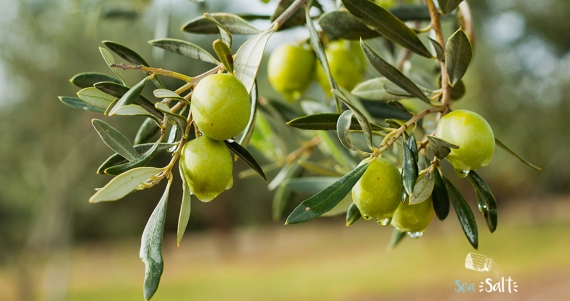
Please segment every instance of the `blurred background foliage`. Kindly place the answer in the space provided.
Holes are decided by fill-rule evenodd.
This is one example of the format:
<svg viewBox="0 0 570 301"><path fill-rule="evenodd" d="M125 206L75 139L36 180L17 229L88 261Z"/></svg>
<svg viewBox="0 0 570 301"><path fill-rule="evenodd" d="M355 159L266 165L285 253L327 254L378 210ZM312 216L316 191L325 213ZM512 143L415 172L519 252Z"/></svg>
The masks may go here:
<svg viewBox="0 0 570 301"><path fill-rule="evenodd" d="M68 82L74 74L87 71L110 72L101 58L98 49L101 40L113 40L134 49L152 65L192 75L205 71L207 66L151 47L146 41L156 38L170 37L189 40L209 50L215 37L186 34L178 30L183 23L206 12L225 11L255 14L270 14L276 5L275 1L265 4L258 0L240 1L206 1L201 3L179 0L102 1L98 0L20 0L16 1L0 1L0 161L0 268L16 264L21 284L33 277L28 262L47 260L73 244L110 239L138 237L163 190L156 189L134 194L119 202L91 205L87 201L94 188L103 186L110 178L95 174L96 167L112 153L100 140L89 122L96 114L67 108L58 101L58 95L75 95L77 89ZM474 16L476 37L474 61L465 78L468 94L453 107L473 109L484 116L494 129L496 136L524 157L544 168L540 173L529 169L498 148L492 163L479 173L486 179L502 205L523 198L548 200L547 196L568 194L570 171L568 119L570 115L570 50L569 29L570 2L563 0L469 1ZM235 226L259 226L271 223L271 194L257 177L235 181L234 188L207 205L194 201L188 231L212 230L221 235L228 235ZM166 232L176 232L181 190L173 189L167 216ZM143 119L135 117L114 118L109 122L133 138ZM267 51L284 41L297 41L307 35L302 29L295 29L272 36ZM260 73L260 93L272 95L263 64ZM124 72L130 85L141 79L141 73ZM265 28L268 21L253 21L254 26ZM165 79L165 84L173 89L175 82ZM239 47L244 37L238 37L234 47ZM22 288L22 296L34 294ZM236 173L246 168L238 163ZM55 269L63 269L66 265L56 264Z"/></svg>

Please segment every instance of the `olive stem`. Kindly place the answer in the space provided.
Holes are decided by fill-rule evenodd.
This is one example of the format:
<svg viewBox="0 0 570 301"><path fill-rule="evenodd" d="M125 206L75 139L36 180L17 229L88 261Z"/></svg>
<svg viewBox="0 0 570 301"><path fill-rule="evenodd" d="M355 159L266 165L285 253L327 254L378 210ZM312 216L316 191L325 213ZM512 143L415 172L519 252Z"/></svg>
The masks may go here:
<svg viewBox="0 0 570 301"><path fill-rule="evenodd" d="M445 42L441 25L440 15L432 0L426 0L431 19L431 26L434 31L436 35L437 40L443 48L443 56L440 62L442 77L441 83L442 87L441 104L442 102L443 109L440 115L440 118L449 112L451 87L449 83L445 60Z"/></svg>
<svg viewBox="0 0 570 301"><path fill-rule="evenodd" d="M285 162L288 164L292 163L294 161L304 153L308 151L311 151L314 147L320 143L320 137L316 136L308 142L304 144L299 148L289 154L286 158Z"/></svg>
<svg viewBox="0 0 570 301"><path fill-rule="evenodd" d="M307 0L297 0L291 4L279 17L277 17L271 25L270 29L272 29L276 31L294 14L297 10L307 2Z"/></svg>
<svg viewBox="0 0 570 301"><path fill-rule="evenodd" d="M175 72L159 68L148 67L143 65L129 65L122 63L118 64L110 64L109 66L113 68L120 68L123 70L140 70L145 72L149 72L153 74L158 74L178 79L188 82L192 82L193 78L180 73Z"/></svg>

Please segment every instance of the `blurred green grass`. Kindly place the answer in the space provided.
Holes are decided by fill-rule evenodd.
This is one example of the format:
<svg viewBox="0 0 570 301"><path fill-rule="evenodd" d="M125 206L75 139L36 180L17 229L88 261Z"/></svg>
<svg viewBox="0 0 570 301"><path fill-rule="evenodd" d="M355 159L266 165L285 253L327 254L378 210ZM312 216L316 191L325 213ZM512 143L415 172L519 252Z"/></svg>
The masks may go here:
<svg viewBox="0 0 570 301"><path fill-rule="evenodd" d="M514 207L503 210L509 215L501 219L497 232L491 235L480 220L479 251L473 250L465 238L453 213L444 224L435 219L423 238L415 240L406 238L393 252L385 250L392 230L362 220L347 229L341 219L320 220L300 226L273 226L266 228L244 228L232 233L205 232L187 234L178 249L173 235L167 236L164 246L165 269L160 287L153 300L360 300L472 300L512 300L532 300L548 291L548 300L561 300L570 298L565 285L570 279L570 267L569 244L565 238L570 237L570 220L545 213L548 219L532 217L535 213L530 206L524 210ZM70 260L68 301L86 301L143 300L142 289L144 266L138 257L139 241L131 240L85 244L74 248ZM513 278L519 284L519 292L511 295L496 293L455 292L455 281L474 283L477 290L480 280L502 276ZM492 258L499 271L482 273L466 269L464 265L465 256L471 252L480 253ZM9 283L10 276L4 270L0 275L0 282ZM0 300L10 300L10 292L0 290Z"/></svg>

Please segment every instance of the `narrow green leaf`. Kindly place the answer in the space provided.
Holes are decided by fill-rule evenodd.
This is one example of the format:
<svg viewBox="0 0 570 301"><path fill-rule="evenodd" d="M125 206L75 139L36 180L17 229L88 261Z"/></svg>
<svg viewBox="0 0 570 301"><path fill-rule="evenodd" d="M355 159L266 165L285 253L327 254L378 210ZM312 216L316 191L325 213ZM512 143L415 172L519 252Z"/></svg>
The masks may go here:
<svg viewBox="0 0 570 301"><path fill-rule="evenodd" d="M412 153L413 156L416 163L419 163L418 149L416 140L413 134L414 133L410 133L407 143L408 145L408 147Z"/></svg>
<svg viewBox="0 0 570 301"><path fill-rule="evenodd" d="M409 113L409 112L400 102L393 100L389 100L387 103L387 104L400 111L404 112Z"/></svg>
<svg viewBox="0 0 570 301"><path fill-rule="evenodd" d="M363 82L358 84L351 92L355 96L369 100L378 101L386 101L399 99L406 98L405 96L398 96L388 93L385 88L384 85L390 81L384 77L378 77Z"/></svg>
<svg viewBox="0 0 570 301"><path fill-rule="evenodd" d="M123 106L133 104L135 101L140 95L145 86L146 82L149 78L144 78L123 95L115 105L110 111L108 115L111 116L115 115L116 111Z"/></svg>
<svg viewBox="0 0 570 301"><path fill-rule="evenodd" d="M334 113L318 113L316 114L299 117L287 122L287 124L296 128L307 130L336 130L336 127L340 114ZM350 130L355 130L357 131L362 129L356 118L357 117L353 117L350 128ZM370 124L371 130L376 131L382 131L386 129L378 125L374 124Z"/></svg>
<svg viewBox="0 0 570 301"><path fill-rule="evenodd" d="M228 48L231 48L232 46L233 39L231 34L228 29L224 27L221 23L217 21L215 17L208 13L205 13L204 16L207 20L213 23L217 26L223 42L224 43L226 44Z"/></svg>
<svg viewBox="0 0 570 301"><path fill-rule="evenodd" d="M393 250L406 236L406 232L401 232L396 228L394 228L393 231L391 238L391 239L387 248L389 250Z"/></svg>
<svg viewBox="0 0 570 301"><path fill-rule="evenodd" d="M450 84L453 86L462 78L467 70L471 60L473 52L471 43L463 30L459 29L454 34L450 36L446 45L445 56L446 67Z"/></svg>
<svg viewBox="0 0 570 301"><path fill-rule="evenodd" d="M272 219L278 222L283 215L286 209L292 201L295 194L293 191L285 186L282 185L277 187L272 202Z"/></svg>
<svg viewBox="0 0 570 301"><path fill-rule="evenodd" d="M97 170L97 174L103 174L105 170L111 167L119 165L125 163L130 162L120 155L115 153L106 160L101 165ZM156 144L154 143L146 143L144 144L139 144L134 146L135 149L140 156L142 155L150 149ZM170 149L172 147L178 145L174 143L160 143L156 150L155 155Z"/></svg>
<svg viewBox="0 0 570 301"><path fill-rule="evenodd" d="M349 208L346 215L346 226L349 226L355 223L355 222L361 218L361 213L357 206L353 203L352 203Z"/></svg>
<svg viewBox="0 0 570 301"><path fill-rule="evenodd" d="M431 58L431 54L423 44L415 32L411 29L403 22L391 13L383 8L367 0L342 0L342 2L350 13L351 13L357 17L374 30L375 30L387 39L408 49L424 57Z"/></svg>
<svg viewBox="0 0 570 301"><path fill-rule="evenodd" d="M157 206L151 215L144 229L141 241L141 247L139 255L145 265L144 292L144 296L145 300L150 300L158 288L164 266L162 252L163 237L166 215L169 192L172 180L170 179L164 192Z"/></svg>
<svg viewBox="0 0 570 301"><path fill-rule="evenodd" d="M535 170L542 170L542 168L535 165L526 160L517 154L500 141L499 140L495 138L495 143L500 147L506 151L510 154L514 156L520 161L527 166Z"/></svg>
<svg viewBox="0 0 570 301"><path fill-rule="evenodd" d="M114 175L118 175L123 173L129 170L147 165L155 155L158 147L161 144L158 140L151 148L139 156L139 157L132 161L110 167L104 170L104 174Z"/></svg>
<svg viewBox="0 0 570 301"><path fill-rule="evenodd" d="M348 40L371 39L380 36L379 33L371 29L359 19L346 10L334 10L333 11L327 12L321 15L318 22L321 27L327 34L333 38L339 38Z"/></svg>
<svg viewBox="0 0 570 301"><path fill-rule="evenodd" d="M266 45L269 38L273 33L275 29L270 29L256 35L249 39L238 49L234 63L235 71L234 75L244 84L248 93L252 90Z"/></svg>
<svg viewBox="0 0 570 301"><path fill-rule="evenodd" d="M105 93L118 98L121 98L131 89L125 86L111 82L100 82L95 84L95 88ZM162 119L164 117L163 113L156 109L153 102L151 102L143 96L139 94L139 97L135 99L134 104L140 105L142 107L158 119Z"/></svg>
<svg viewBox="0 0 570 301"><path fill-rule="evenodd" d="M122 198L132 192L140 184L165 170L161 168L151 167L140 167L138 168L132 169L115 177L102 188L95 193L89 200L90 203L95 203L107 201L114 201Z"/></svg>
<svg viewBox="0 0 570 301"><path fill-rule="evenodd" d="M73 97L63 96L59 96L60 101L64 104L72 108L81 109L97 113L104 113L105 110L102 109L88 104L83 101L79 98Z"/></svg>
<svg viewBox="0 0 570 301"><path fill-rule="evenodd" d="M238 143L244 147L247 147L255 129L255 122L257 114L258 104L258 95L257 82L254 82L253 87L250 93L250 105L251 103L250 117L248 123L245 128L242 135L239 140Z"/></svg>
<svg viewBox="0 0 570 301"><path fill-rule="evenodd" d="M350 192L352 188L361 177L369 165L369 163L366 163L359 166L344 176L336 182L303 202L293 210L287 219L286 224L294 224L309 221L327 212L333 208Z"/></svg>
<svg viewBox="0 0 570 301"><path fill-rule="evenodd" d="M261 32L241 17L234 14L224 13L214 13L209 14L216 19L221 24L232 34L253 35ZM187 23L182 26L181 30L189 33L202 34L218 34L219 30L217 26L208 20L207 20L205 16L201 16L187 22Z"/></svg>
<svg viewBox="0 0 570 301"><path fill-rule="evenodd" d="M242 159L246 163L265 181L267 181L267 179L263 171L263 170L259 164L251 154L243 147L234 141L230 142L228 141L224 141L224 142L229 149Z"/></svg>
<svg viewBox="0 0 570 301"><path fill-rule="evenodd" d="M97 89L92 87L88 87L81 90L77 92L78 97L85 103L91 106L102 110L106 110L112 102L116 100L117 98L107 94Z"/></svg>
<svg viewBox="0 0 570 301"><path fill-rule="evenodd" d="M348 100L339 90L333 89L332 92L353 112L359 123L361 127L367 143L370 149L373 150L375 149L372 138L372 131L370 123L363 113L359 110L351 103Z"/></svg>
<svg viewBox="0 0 570 301"><path fill-rule="evenodd" d="M331 155L334 159L336 163L347 169L356 167L356 164L347 149L342 146L336 137L336 135L333 136L333 133L329 133L324 131L317 131L317 134L320 138L323 143L322 146L323 146L322 150L328 155Z"/></svg>
<svg viewBox="0 0 570 301"><path fill-rule="evenodd" d="M177 231L177 246L179 246L188 224L191 211L191 190L186 182L182 172L181 168L179 168L180 174L182 181L183 193L180 212L179 217Z"/></svg>
<svg viewBox="0 0 570 301"><path fill-rule="evenodd" d="M461 194L449 180L443 177L443 181L446 187L447 192L455 209L458 218L462 228L469 242L474 249L478 249L478 231L476 223L475 218L471 209Z"/></svg>
<svg viewBox="0 0 570 301"><path fill-rule="evenodd" d="M438 159L442 160L451 152L451 148L456 149L460 148L459 147L446 141L441 139L434 136L431 136L427 135L430 148L434 154Z"/></svg>
<svg viewBox="0 0 570 301"><path fill-rule="evenodd" d="M410 113L404 112L394 108L386 103L382 102L374 101L370 101L362 99L361 102L366 110L375 118L379 119L392 118L403 120L409 120L412 116Z"/></svg>
<svg viewBox="0 0 570 301"><path fill-rule="evenodd" d="M442 60L444 56L444 51L443 46L433 39L428 37L428 38L432 45L435 51L437 59L440 60Z"/></svg>
<svg viewBox="0 0 570 301"><path fill-rule="evenodd" d="M409 197L409 204L411 205L418 204L426 200L431 195L434 188L434 178L429 172L420 176L419 177L414 187L413 192Z"/></svg>
<svg viewBox="0 0 570 301"><path fill-rule="evenodd" d="M217 40L213 42L213 46L214 50L218 56L218 57L224 65L226 69L229 73L233 73L234 66L232 53L231 50L226 43L218 39L219 40Z"/></svg>
<svg viewBox="0 0 570 301"><path fill-rule="evenodd" d="M418 165L413 153L409 148L408 144L403 144L404 160L402 166L402 176L403 186L405 190L408 195L412 195L414 190L415 185L418 177Z"/></svg>
<svg viewBox="0 0 570 301"><path fill-rule="evenodd" d="M486 221L488 228L492 234L496 229L498 216L496 200L490 189L483 179L477 174L473 171L471 171L468 176L469 179L476 192L476 196L479 210L483 215Z"/></svg>
<svg viewBox="0 0 570 301"><path fill-rule="evenodd" d="M349 136L350 131L351 121L354 115L352 111L346 109L339 117L337 123L337 135L342 145L346 148L350 150L357 151L358 149L352 142Z"/></svg>
<svg viewBox="0 0 570 301"><path fill-rule="evenodd" d="M197 45L186 41L176 39L167 38L163 39L158 39L147 42L153 46L158 47L177 54L190 58L218 65L220 62L215 59L215 57L205 50ZM218 32L216 27L216 33ZM208 23L212 23L208 21Z"/></svg>
<svg viewBox="0 0 570 301"><path fill-rule="evenodd" d="M153 119L149 118L147 118L141 125L138 130L134 140L134 144L136 145L150 141L151 138L160 131L160 128Z"/></svg>
<svg viewBox="0 0 570 301"><path fill-rule="evenodd" d="M364 52L367 58L376 70L379 72L389 80L403 89L407 92L416 97L429 104L430 102L426 96L418 86L396 68L381 58L367 45L361 40L361 45Z"/></svg>
<svg viewBox="0 0 570 301"><path fill-rule="evenodd" d="M115 42L106 40L101 42L106 46L112 51L127 61L135 65L140 65L149 66L149 64L137 53L133 50L125 46ZM158 77L154 76L152 79L154 83L157 88L164 88L164 86ZM151 75L148 72L147 75Z"/></svg>
<svg viewBox="0 0 570 301"><path fill-rule="evenodd" d="M449 14L450 13L456 9L463 0L438 0L438 2L440 9L443 13L445 15Z"/></svg>
<svg viewBox="0 0 570 301"><path fill-rule="evenodd" d="M116 110L115 111L114 115L127 116L147 116L152 118L156 118L150 114L150 113L140 106L138 105L132 104L128 104L130 105L125 105Z"/></svg>
<svg viewBox="0 0 570 301"><path fill-rule="evenodd" d="M313 172L322 176L337 177L343 176L342 175L342 174L335 170L327 166L325 166L321 163L318 163L305 160L298 160L297 162L304 168L309 171Z"/></svg>
<svg viewBox="0 0 570 301"><path fill-rule="evenodd" d="M315 194L325 189L336 182L340 180L340 177L304 177L300 178L294 178L283 181L283 185L294 191L304 193L311 194Z"/></svg>
<svg viewBox="0 0 570 301"><path fill-rule="evenodd" d="M80 88L84 88L91 87L98 82L107 81L114 82L121 85L121 81L115 78L105 74L96 72L86 72L77 74L70 79L71 83Z"/></svg>
<svg viewBox="0 0 570 301"><path fill-rule="evenodd" d="M98 119L93 119L92 123L99 135L106 145L114 151L130 161L136 160L139 155L129 141L117 130L103 121Z"/></svg>
<svg viewBox="0 0 570 301"><path fill-rule="evenodd" d="M157 102L156 104L155 102L155 107L160 111L167 115L168 115L168 117L173 119L173 120L177 125L178 127L183 129L186 128L187 122L186 118L183 116L179 114L177 114L171 111L170 107L166 104L161 102Z"/></svg>
<svg viewBox="0 0 570 301"><path fill-rule="evenodd" d="M166 89L156 89L153 91L153 95L158 98L163 98L182 99L180 100L184 99L184 98L173 91Z"/></svg>
<svg viewBox="0 0 570 301"><path fill-rule="evenodd" d="M112 71L114 73L117 75L124 85L126 85L126 83L121 71L119 68L114 68L109 66L115 63L115 60L111 52L104 48L100 47L99 48L100 52L107 65Z"/></svg>
<svg viewBox="0 0 570 301"><path fill-rule="evenodd" d="M449 196L446 189L443 181L438 169L436 168L431 172L434 179L434 186L432 194L432 200L435 213L438 218L442 221L448 216L450 208L450 203Z"/></svg>

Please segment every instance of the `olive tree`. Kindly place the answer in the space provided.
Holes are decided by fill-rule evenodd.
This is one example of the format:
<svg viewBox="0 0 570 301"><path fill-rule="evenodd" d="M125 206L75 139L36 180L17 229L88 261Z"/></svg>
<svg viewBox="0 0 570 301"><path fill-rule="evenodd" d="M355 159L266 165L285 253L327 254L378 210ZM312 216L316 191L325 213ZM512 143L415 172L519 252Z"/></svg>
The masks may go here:
<svg viewBox="0 0 570 301"><path fill-rule="evenodd" d="M462 80L473 55L473 27L468 2L459 0L391 1L348 0L336 1L334 9L325 9L318 0L280 0L267 28L255 28L248 20L264 17L255 15L243 16L222 12L212 12L187 22L181 29L187 33L220 35L213 43L214 55L189 41L168 38L149 41L150 45L213 65L205 73L188 75L151 65L133 50L117 42L104 41L100 53L114 75L90 72L76 74L70 81L80 89L75 97L62 96L59 100L68 106L110 116L147 116L132 141L101 119L92 119L93 126L105 144L116 153L100 165L96 172L114 177L88 200L92 203L114 201L166 181L166 189L143 231L140 255L145 265L144 298L149 300L157 290L163 269L162 242L169 191L175 174L179 173L183 183L183 197L178 224L177 243L181 241L190 216L192 195L202 202L209 202L233 186L233 161L241 158L265 182L267 169L279 169L266 187L275 191L272 207L275 221L287 214L286 224L303 223L321 216L345 214L347 227L362 219L372 219L382 226L393 225L393 236L388 248L393 248L405 237L420 238L434 216L443 222L453 206L466 237L473 248L478 248L478 230L474 215L467 201L442 171L441 163L449 161L459 177L467 179L474 188L478 207L490 232L497 230L497 201L488 186L475 170L490 163L497 145L531 168L540 169L517 155L497 139L486 120L475 112L453 109L453 103L464 95L467 88ZM283 99L258 94L258 72L266 44L274 32L303 27L310 37L295 45L283 44L269 56L268 81ZM122 72L139 72L143 78L132 86L125 81ZM170 153L170 162L164 166L153 166L152 159L161 153ZM234 35L250 36L234 54L231 49ZM305 93L314 79L323 88L318 97ZM169 77L181 81L177 88L167 90L160 77ZM313 195L299 204L291 204L294 191ZM154 85L152 98L143 95L145 85ZM260 156L272 163L263 166L257 162ZM443 25L453 28L452 34L445 36Z"/></svg>

